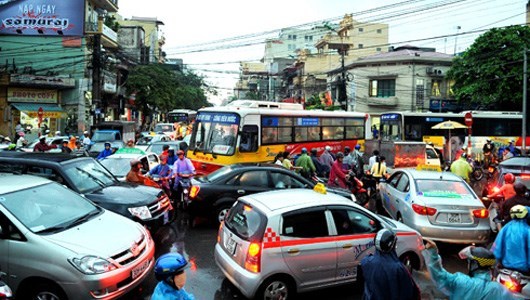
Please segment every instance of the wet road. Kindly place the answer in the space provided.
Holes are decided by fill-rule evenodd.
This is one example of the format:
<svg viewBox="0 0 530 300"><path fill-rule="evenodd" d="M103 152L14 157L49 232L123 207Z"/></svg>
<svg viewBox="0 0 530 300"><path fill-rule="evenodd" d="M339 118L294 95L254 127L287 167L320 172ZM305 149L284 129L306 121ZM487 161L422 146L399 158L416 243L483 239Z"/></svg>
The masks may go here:
<svg viewBox="0 0 530 300"><path fill-rule="evenodd" d="M245 299L230 282L225 279L222 273L215 264L213 253L217 234L217 227L212 224L200 223L192 228L181 219L169 225L163 227L153 234L157 249L156 253L157 257L163 253L172 252L178 252L185 253L191 264L191 268L187 270L188 280L186 286L186 290L194 295L196 299L205 300L220 300ZM336 299L341 300L362 298L362 289L354 284L301 294L298 299ZM465 272L465 262L458 260L457 253L463 246L440 244L440 251L442 255L444 267L451 272L459 271ZM445 299L442 294L438 292L428 277L428 273L424 270L413 274L422 292L423 299ZM148 278L139 288L122 299L137 299L148 300L157 282L152 273Z"/></svg>

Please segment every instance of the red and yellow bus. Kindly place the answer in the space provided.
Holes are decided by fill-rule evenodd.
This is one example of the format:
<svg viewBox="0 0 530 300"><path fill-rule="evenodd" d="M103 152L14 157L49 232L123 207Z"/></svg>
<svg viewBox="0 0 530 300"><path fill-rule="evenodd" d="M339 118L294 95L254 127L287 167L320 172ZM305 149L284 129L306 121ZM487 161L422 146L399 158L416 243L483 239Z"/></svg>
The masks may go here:
<svg viewBox="0 0 530 300"><path fill-rule="evenodd" d="M321 153L326 146L330 146L334 152L341 151L348 145L352 150L356 144L363 144L370 125L369 115L364 113L337 111L303 110L301 106L283 103L252 101L239 101L228 106L204 108L198 111L187 155L193 162L198 174L208 174L223 166L238 163L272 162L278 153L287 151L291 154L300 153L302 148L310 149L315 148Z"/></svg>

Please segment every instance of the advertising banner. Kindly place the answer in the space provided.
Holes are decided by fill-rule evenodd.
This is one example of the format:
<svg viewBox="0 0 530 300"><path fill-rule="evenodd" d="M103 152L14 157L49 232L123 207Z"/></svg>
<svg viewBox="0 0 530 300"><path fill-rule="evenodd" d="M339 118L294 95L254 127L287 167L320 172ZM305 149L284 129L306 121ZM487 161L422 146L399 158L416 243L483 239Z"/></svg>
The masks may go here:
<svg viewBox="0 0 530 300"><path fill-rule="evenodd" d="M58 94L57 90L36 89L22 88L8 88L8 102L13 102L36 103L58 103Z"/></svg>
<svg viewBox="0 0 530 300"><path fill-rule="evenodd" d="M69 36L82 36L84 31L84 0L70 0L66 1L62 0L10 0L8 1L0 1L0 35L39 35L54 36L58 35Z"/></svg>

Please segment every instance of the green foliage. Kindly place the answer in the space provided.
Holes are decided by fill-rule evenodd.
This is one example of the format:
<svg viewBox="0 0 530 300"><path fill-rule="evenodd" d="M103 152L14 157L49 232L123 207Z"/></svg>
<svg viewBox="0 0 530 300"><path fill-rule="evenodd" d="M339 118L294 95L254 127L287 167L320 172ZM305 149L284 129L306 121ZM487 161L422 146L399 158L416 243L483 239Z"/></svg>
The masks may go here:
<svg viewBox="0 0 530 300"><path fill-rule="evenodd" d="M455 83L453 87L453 91L457 100L464 103L491 109L513 110L520 111L522 102L523 68L523 55L525 46L530 50L530 28L526 26L511 26L504 28L494 28L477 38L471 47L461 56L455 58L452 66L447 75L449 79L453 79Z"/></svg>
<svg viewBox="0 0 530 300"><path fill-rule="evenodd" d="M212 105L208 102L205 93L203 89L208 90L202 77L190 72L186 73L176 72L157 64L150 64L148 65L139 65L132 69L127 80L126 85L129 92L136 92L135 106L137 110L141 110L145 115L150 115L155 109L162 113L166 113L174 109L184 108L196 110L203 107Z"/></svg>
<svg viewBox="0 0 530 300"><path fill-rule="evenodd" d="M323 93L321 94L315 94L311 95L307 100L306 98L306 104L305 109L308 110L312 110L317 109L333 111L334 110L339 110L343 109L339 106L326 106L325 104L324 95Z"/></svg>

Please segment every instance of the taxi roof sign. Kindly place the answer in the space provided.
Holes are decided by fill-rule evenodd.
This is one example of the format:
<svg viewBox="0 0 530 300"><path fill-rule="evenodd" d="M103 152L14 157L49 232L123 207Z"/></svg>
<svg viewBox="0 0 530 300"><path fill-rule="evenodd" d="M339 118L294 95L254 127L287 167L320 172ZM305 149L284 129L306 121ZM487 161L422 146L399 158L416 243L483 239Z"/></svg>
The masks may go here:
<svg viewBox="0 0 530 300"><path fill-rule="evenodd" d="M421 164L416 167L416 170L423 171L430 171L441 172L441 167L436 165L431 165Z"/></svg>
<svg viewBox="0 0 530 300"><path fill-rule="evenodd" d="M117 150L115 154L134 154L145 155L146 153L146 152L138 148L129 148L125 147Z"/></svg>
<svg viewBox="0 0 530 300"><path fill-rule="evenodd" d="M326 194L327 193L326 186L322 183L317 183L314 187L313 189L314 191L322 194Z"/></svg>

